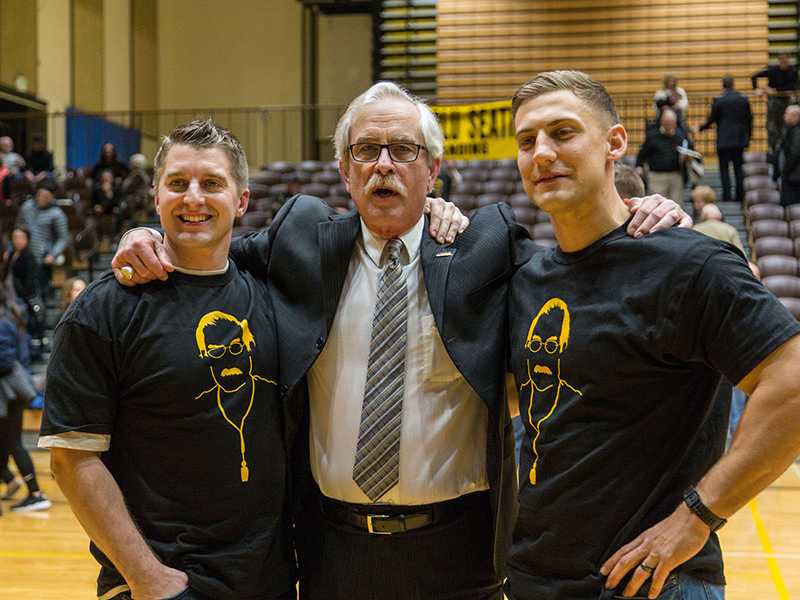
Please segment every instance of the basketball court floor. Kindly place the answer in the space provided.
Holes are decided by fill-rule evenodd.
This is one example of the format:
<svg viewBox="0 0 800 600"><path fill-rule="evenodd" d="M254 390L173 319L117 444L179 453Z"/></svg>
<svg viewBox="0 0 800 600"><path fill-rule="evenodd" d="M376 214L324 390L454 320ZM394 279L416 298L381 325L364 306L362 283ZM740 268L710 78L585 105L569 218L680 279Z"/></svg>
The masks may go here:
<svg viewBox="0 0 800 600"><path fill-rule="evenodd" d="M50 474L47 453L40 451L33 454L43 489L54 503L50 511L22 514L9 513L9 502L3 503L4 513L0 520L0 600L73 600L94 598L97 567L87 551L88 541ZM740 512L720 532L726 559L727 600L800 600L800 464L795 463L783 476Z"/></svg>

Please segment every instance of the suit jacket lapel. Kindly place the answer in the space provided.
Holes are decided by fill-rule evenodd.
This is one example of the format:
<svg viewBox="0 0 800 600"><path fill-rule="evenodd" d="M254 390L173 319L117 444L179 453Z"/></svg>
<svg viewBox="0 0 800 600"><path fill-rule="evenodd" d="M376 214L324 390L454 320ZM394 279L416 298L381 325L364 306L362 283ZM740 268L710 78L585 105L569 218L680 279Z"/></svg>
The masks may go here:
<svg viewBox="0 0 800 600"><path fill-rule="evenodd" d="M439 331L443 333L443 320L447 277L451 262L457 250L455 246L449 245L439 245L428 233L429 222L426 216L425 224L420 247L423 272L430 305Z"/></svg>
<svg viewBox="0 0 800 600"><path fill-rule="evenodd" d="M326 331L329 331L336 312L340 296L347 273L355 242L360 231L360 219L358 213L354 210L344 215L331 216L329 221L318 224L323 288L322 292L324 309L326 321Z"/></svg>

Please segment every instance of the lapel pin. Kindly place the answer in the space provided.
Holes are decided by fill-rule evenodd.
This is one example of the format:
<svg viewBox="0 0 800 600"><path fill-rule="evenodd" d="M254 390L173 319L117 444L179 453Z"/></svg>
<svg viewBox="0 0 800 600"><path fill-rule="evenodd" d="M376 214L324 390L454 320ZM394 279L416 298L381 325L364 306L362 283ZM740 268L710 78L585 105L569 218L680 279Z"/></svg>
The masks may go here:
<svg viewBox="0 0 800 600"><path fill-rule="evenodd" d="M443 257L452 256L454 252L450 251L441 251L443 252L439 252L434 256L439 257Z"/></svg>

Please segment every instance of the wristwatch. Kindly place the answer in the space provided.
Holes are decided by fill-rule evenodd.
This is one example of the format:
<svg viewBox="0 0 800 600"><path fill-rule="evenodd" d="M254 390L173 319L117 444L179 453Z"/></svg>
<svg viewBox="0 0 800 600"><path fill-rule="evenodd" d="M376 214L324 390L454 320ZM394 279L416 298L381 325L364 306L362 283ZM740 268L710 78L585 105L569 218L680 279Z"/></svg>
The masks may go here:
<svg viewBox="0 0 800 600"><path fill-rule="evenodd" d="M688 487L683 494L683 500L691 511L696 515L710 528L711 532L715 532L727 523L727 520L713 513L702 501L698 493L694 487Z"/></svg>

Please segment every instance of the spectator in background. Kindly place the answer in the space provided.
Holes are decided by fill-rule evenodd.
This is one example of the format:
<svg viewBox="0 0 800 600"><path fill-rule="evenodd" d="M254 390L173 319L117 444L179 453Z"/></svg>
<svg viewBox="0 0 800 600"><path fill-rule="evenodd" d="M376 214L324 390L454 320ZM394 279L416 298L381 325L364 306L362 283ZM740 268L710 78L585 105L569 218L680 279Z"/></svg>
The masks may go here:
<svg viewBox="0 0 800 600"><path fill-rule="evenodd" d="M679 124L685 122L688 109L688 97L684 89L677 85L678 81L676 76L668 74L663 77L663 89L656 91L654 95L654 99L657 110L657 118L660 118L664 108L668 108L675 112Z"/></svg>
<svg viewBox="0 0 800 600"><path fill-rule="evenodd" d="M787 107L792 100L792 95L797 88L798 80L798 73L795 65L791 64L791 59L788 53L779 54L777 65L771 65L751 75L752 90L756 90L756 95L767 95L767 127L769 152L774 155L781 138L782 126L781 120ZM767 77L767 88L758 88L758 79Z"/></svg>
<svg viewBox="0 0 800 600"><path fill-rule="evenodd" d="M9 169L0 157L0 200L4 205L7 199L9 202L11 197L10 188L10 181L11 179Z"/></svg>
<svg viewBox="0 0 800 600"><path fill-rule="evenodd" d="M62 287L61 309L65 311L86 288L87 284L86 281L79 277L72 277L65 281Z"/></svg>
<svg viewBox="0 0 800 600"><path fill-rule="evenodd" d="M723 193L723 201L731 201L731 189L729 173L729 166L732 162L736 184L736 201L741 203L744 199L743 155L745 148L749 145L752 129L752 113L749 101L746 97L734 89L734 77L727 75L722 80L723 91L722 95L714 99L709 116L697 131L703 131L715 124L717 128L716 143Z"/></svg>
<svg viewBox="0 0 800 600"><path fill-rule="evenodd" d="M17 153L13 151L14 146L12 138L9 136L2 136L0 139L0 159L6 167L7 167L12 178L19 178L22 174L22 170L25 166L25 161L23 157Z"/></svg>
<svg viewBox="0 0 800 600"><path fill-rule="evenodd" d="M32 138L31 151L26 160L26 166L25 177L31 182L36 184L46 178L52 176L54 169L53 157L52 153L47 150L43 140L39 135Z"/></svg>
<svg viewBox="0 0 800 600"><path fill-rule="evenodd" d="M638 172L633 168L625 164L617 162L615 165L615 186L617 191L621 198L626 199L643 197L645 194L645 187L644 182Z"/></svg>
<svg viewBox="0 0 800 600"><path fill-rule="evenodd" d="M691 193L691 198L693 206L693 217L696 221L699 219L703 208L708 204L712 204L716 203L716 195L713 189L707 185L701 185L694 188Z"/></svg>
<svg viewBox="0 0 800 600"><path fill-rule="evenodd" d="M685 145L686 138L678 129L678 121L676 113L669 108L664 108L659 119L659 127L648 133L636 159L637 170L643 175L645 165L648 169L648 180L650 193L664 196L673 200L680 205L682 201L683 187L683 177L682 170L684 162L684 156L679 153L678 148Z"/></svg>
<svg viewBox="0 0 800 600"><path fill-rule="evenodd" d="M23 414L28 402L36 395L28 375L20 363L18 343L18 333L13 316L6 305L6 295L0 288L0 470L6 471L9 457L21 443ZM11 510L17 512L44 510L50 508L51 504L39 489L29 454L26 462L24 458L18 466L23 474L29 470L30 477L26 480L29 490L28 496L22 501L12 506Z"/></svg>
<svg viewBox="0 0 800 600"><path fill-rule="evenodd" d="M129 162L130 172L121 184L121 192L122 202L126 205L128 214L137 217L145 218L148 211L152 209L152 204L150 194L152 186L151 178L147 171L147 158L142 154L137 153L131 156Z"/></svg>
<svg viewBox="0 0 800 600"><path fill-rule="evenodd" d="M786 127L783 139L780 145L779 160L781 179L781 185L780 202L783 206L787 206L800 203L800 129L798 125L800 121L800 105L792 104L787 107L784 114L784 119Z"/></svg>
<svg viewBox="0 0 800 600"><path fill-rule="evenodd" d="M30 342L30 338L41 340L44 333L44 305L39 288L41 280L39 265L32 255L29 245L30 236L28 231L21 227L16 227L11 233L11 248L4 253L2 271L2 278L8 298L13 298L26 316L26 343L29 348L29 354L33 351L36 359L40 352L40 345L33 347Z"/></svg>
<svg viewBox="0 0 800 600"><path fill-rule="evenodd" d="M126 165L118 159L116 149L112 143L107 142L102 147L99 159L92 169L91 174L92 179L96 182L99 180L102 172L107 170L112 172L114 178L119 184L128 174L128 169Z"/></svg>
<svg viewBox="0 0 800 600"><path fill-rule="evenodd" d="M744 248L737 230L729 224L724 222L722 213L716 204L711 203L704 206L700 215L700 222L695 225L694 229L708 236L731 244L735 246L744 254Z"/></svg>
<svg viewBox="0 0 800 600"><path fill-rule="evenodd" d="M30 198L23 203L17 217L17 225L26 228L30 235L30 241L29 245L34 259L41 268L39 292L46 298L49 294L53 265L63 264L63 253L69 241L68 219L62 209L54 204L54 197L55 185L49 178L41 182L34 198Z"/></svg>

